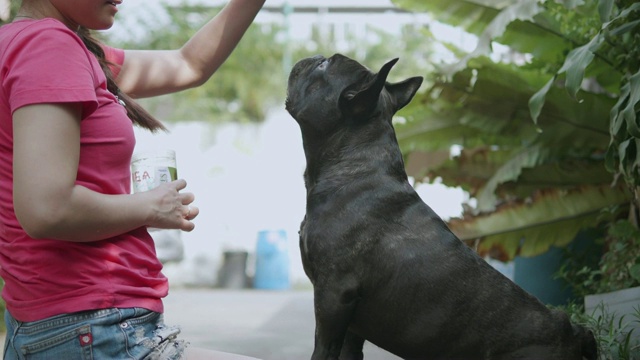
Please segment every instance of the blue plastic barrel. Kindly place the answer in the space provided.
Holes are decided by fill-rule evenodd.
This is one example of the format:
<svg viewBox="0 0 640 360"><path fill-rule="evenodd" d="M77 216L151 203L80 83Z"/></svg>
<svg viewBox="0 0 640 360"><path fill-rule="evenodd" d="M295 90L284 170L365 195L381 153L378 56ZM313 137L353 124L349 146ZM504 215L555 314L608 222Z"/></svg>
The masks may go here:
<svg viewBox="0 0 640 360"><path fill-rule="evenodd" d="M290 285L289 276L289 270L290 266L287 241L286 231L282 230L266 230L258 232L256 255L256 263L254 281L254 288L259 289L271 289L276 290L289 289Z"/></svg>

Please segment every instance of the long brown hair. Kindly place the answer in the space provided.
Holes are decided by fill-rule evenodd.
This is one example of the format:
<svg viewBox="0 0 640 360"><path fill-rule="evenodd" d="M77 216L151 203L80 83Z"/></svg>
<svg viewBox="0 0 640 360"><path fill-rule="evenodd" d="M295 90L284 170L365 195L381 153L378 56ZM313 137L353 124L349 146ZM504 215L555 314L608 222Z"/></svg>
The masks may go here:
<svg viewBox="0 0 640 360"><path fill-rule="evenodd" d="M105 53L98 40L93 37L88 29L84 27L80 27L77 33L84 43L87 48L95 55L98 60L100 65L106 76L107 80L107 86L108 90L124 103L128 116L134 124L154 132L158 130L167 130L165 126L129 96L120 90L116 83L112 72L109 66L110 64L106 58Z"/></svg>

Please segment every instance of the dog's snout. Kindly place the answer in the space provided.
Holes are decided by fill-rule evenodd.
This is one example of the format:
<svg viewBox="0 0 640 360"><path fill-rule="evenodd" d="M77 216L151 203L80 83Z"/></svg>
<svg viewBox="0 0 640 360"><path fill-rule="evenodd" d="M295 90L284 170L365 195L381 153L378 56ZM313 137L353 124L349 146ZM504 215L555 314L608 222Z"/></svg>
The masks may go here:
<svg viewBox="0 0 640 360"><path fill-rule="evenodd" d="M322 55L316 55L311 57L303 59L296 63L293 68L290 75L290 78L296 78L298 77L300 73L304 71L304 69L307 69L314 64L321 62L324 58Z"/></svg>

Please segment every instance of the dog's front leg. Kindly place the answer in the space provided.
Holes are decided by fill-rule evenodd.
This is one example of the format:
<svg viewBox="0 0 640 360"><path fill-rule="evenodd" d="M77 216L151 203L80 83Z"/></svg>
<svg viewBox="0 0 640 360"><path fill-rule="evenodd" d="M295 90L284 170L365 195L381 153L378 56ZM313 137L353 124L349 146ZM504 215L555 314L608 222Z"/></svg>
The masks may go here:
<svg viewBox="0 0 640 360"><path fill-rule="evenodd" d="M316 321L315 344L312 360L335 360L339 359L340 354L355 307L357 303L357 297L356 292L337 288L332 286L328 288L321 287L317 287L314 291L315 317Z"/></svg>

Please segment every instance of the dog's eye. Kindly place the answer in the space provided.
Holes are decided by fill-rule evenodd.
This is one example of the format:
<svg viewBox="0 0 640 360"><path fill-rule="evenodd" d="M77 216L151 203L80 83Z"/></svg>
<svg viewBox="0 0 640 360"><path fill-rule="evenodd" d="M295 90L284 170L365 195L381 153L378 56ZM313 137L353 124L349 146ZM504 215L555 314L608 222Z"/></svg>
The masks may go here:
<svg viewBox="0 0 640 360"><path fill-rule="evenodd" d="M317 69L322 70L324 70L327 66L329 62L328 59L326 59L322 61L317 67Z"/></svg>

